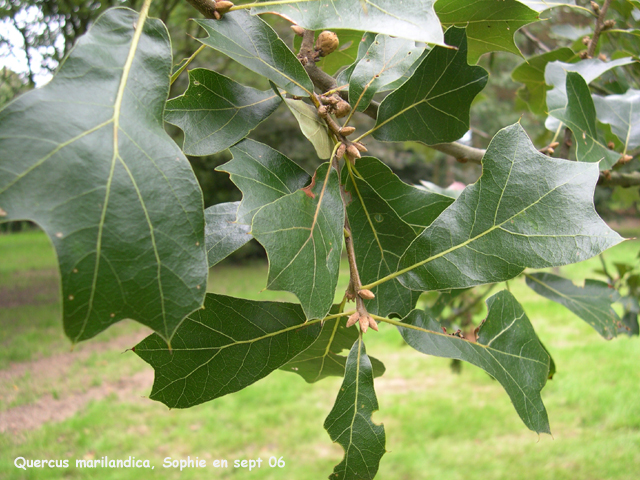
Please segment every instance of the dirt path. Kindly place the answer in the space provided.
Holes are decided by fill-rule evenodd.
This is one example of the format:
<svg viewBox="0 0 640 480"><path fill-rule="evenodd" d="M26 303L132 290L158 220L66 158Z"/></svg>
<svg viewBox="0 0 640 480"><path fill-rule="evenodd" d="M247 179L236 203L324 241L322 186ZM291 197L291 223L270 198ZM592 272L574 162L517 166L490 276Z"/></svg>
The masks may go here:
<svg viewBox="0 0 640 480"><path fill-rule="evenodd" d="M115 393L120 399L130 401L148 393L153 382L153 370L149 368L142 372L111 382L105 382L98 386L92 387L84 391L72 391L57 399L50 394L46 394L32 403L0 411L0 433L10 432L15 433L25 430L34 430L48 422L60 422L72 416L92 400L98 400ZM97 351L102 352L106 351L121 352L136 344L149 334L146 330L135 334L120 336L108 342L100 342L89 345L81 344L72 352L58 354L33 361L13 364L8 368L0 371L0 384L7 386L27 374L33 382L63 380L73 365L86 359ZM8 404L18 395L9 389L3 396Z"/></svg>
<svg viewBox="0 0 640 480"><path fill-rule="evenodd" d="M88 402L102 399L114 393L120 400L129 402L142 399L141 395L148 393L153 382L153 372L151 368L130 377L123 378L115 382L105 383L97 387L93 387L85 392L73 392L63 398L55 399L50 395L46 395L40 398L34 403L23 405L0 412L0 433L11 433L15 434L25 430L37 429L47 422L60 422L72 416L82 409Z"/></svg>

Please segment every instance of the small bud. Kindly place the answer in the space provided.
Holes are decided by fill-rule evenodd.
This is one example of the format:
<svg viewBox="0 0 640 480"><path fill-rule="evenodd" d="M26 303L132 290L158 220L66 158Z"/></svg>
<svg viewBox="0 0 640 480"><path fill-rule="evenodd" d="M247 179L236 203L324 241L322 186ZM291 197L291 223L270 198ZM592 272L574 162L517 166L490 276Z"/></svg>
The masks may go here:
<svg viewBox="0 0 640 480"><path fill-rule="evenodd" d="M324 31L319 34L316 43L316 51L318 51L321 57L326 56L333 52L337 49L339 45L339 41L338 37L334 32L328 31Z"/></svg>
<svg viewBox="0 0 640 480"><path fill-rule="evenodd" d="M589 58L588 51L586 50L584 50L579 52L579 56L581 59L585 59Z"/></svg>
<svg viewBox="0 0 640 480"><path fill-rule="evenodd" d="M343 143L341 143L336 152L336 157L338 160L342 158L344 156L346 149L346 145Z"/></svg>
<svg viewBox="0 0 640 480"><path fill-rule="evenodd" d="M224 14L228 12L234 5L231 1L221 0L216 2L216 9L220 14Z"/></svg>
<svg viewBox="0 0 640 480"><path fill-rule="evenodd" d="M348 126L346 127L342 127L340 130L340 134L342 134L344 136L348 136L354 133L356 129L354 128L356 127Z"/></svg>
<svg viewBox="0 0 640 480"><path fill-rule="evenodd" d="M598 55L598 57L599 59L604 62L608 62L609 60L605 54L602 53Z"/></svg>
<svg viewBox="0 0 640 480"><path fill-rule="evenodd" d="M361 156L359 150L354 146L356 145L350 144L346 149L346 153L348 158L353 159L353 160L361 158Z"/></svg>
<svg viewBox="0 0 640 480"><path fill-rule="evenodd" d="M318 112L319 116L324 117L326 117L328 113L327 107L323 105L322 104L319 108L318 106Z"/></svg>
<svg viewBox="0 0 640 480"><path fill-rule="evenodd" d="M298 25L293 25L289 28L291 28L295 34L301 37L304 35L304 28L303 28Z"/></svg>
<svg viewBox="0 0 640 480"><path fill-rule="evenodd" d="M601 173L604 177L606 180L610 180L611 178L611 171L609 170L605 170L601 172Z"/></svg>
<svg viewBox="0 0 640 480"><path fill-rule="evenodd" d="M550 156L554 154L555 152L554 148L548 147L546 153Z"/></svg>
<svg viewBox="0 0 640 480"><path fill-rule="evenodd" d="M587 36L586 36L582 38L582 43L585 45L589 45L590 41L591 41L591 37Z"/></svg>
<svg viewBox="0 0 640 480"><path fill-rule="evenodd" d="M632 160L634 158L630 155L623 155L618 161L621 165L625 164Z"/></svg>
<svg viewBox="0 0 640 480"><path fill-rule="evenodd" d="M379 332L377 323L373 318L369 317L369 326L374 330Z"/></svg>
<svg viewBox="0 0 640 480"><path fill-rule="evenodd" d="M358 312L354 312L348 319L346 325L346 327L350 327L356 324L358 321L360 317L359 313Z"/></svg>
<svg viewBox="0 0 640 480"><path fill-rule="evenodd" d="M363 289L358 291L358 294L361 298L369 300L376 298L372 291L367 289Z"/></svg>
<svg viewBox="0 0 640 480"><path fill-rule="evenodd" d="M335 115L337 118L341 118L347 116L350 112L351 111L351 107L348 102L344 101L345 100L340 100L335 107Z"/></svg>
<svg viewBox="0 0 640 480"><path fill-rule="evenodd" d="M358 142L353 142L353 146L354 144L358 150L363 153L368 151L366 147L362 144Z"/></svg>
<svg viewBox="0 0 640 480"><path fill-rule="evenodd" d="M216 20L220 20L221 19L221 15L216 9L213 13L213 15Z"/></svg>
<svg viewBox="0 0 640 480"><path fill-rule="evenodd" d="M360 316L359 320L360 328L363 334L368 330L369 324L369 317L367 316Z"/></svg>
<svg viewBox="0 0 640 480"><path fill-rule="evenodd" d="M595 1L591 1L590 3L593 10L598 16L600 12L600 7Z"/></svg>
<svg viewBox="0 0 640 480"><path fill-rule="evenodd" d="M604 21L603 28L601 29L606 30L611 29L615 26L616 22L615 20L611 19Z"/></svg>
<svg viewBox="0 0 640 480"><path fill-rule="evenodd" d="M608 142L607 147L612 150L615 149L615 145L613 141L609 141L611 142Z"/></svg>
<svg viewBox="0 0 640 480"><path fill-rule="evenodd" d="M556 141L549 144L550 149L551 148L555 148L559 146L559 142Z"/></svg>

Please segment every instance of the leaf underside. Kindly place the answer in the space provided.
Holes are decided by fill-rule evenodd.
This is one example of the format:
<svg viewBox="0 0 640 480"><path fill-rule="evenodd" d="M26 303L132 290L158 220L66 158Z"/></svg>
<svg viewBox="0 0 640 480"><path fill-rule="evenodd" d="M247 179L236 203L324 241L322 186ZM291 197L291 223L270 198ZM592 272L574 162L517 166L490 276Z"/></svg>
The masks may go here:
<svg viewBox="0 0 640 480"><path fill-rule="evenodd" d="M569 280L549 273L532 273L526 275L526 282L529 287L542 296L564 306L590 325L602 336L606 339L610 339L616 336L621 325L621 321L618 315L613 309L611 305L620 298L618 292L610 287L607 283L595 280L586 280L584 287L578 287Z"/></svg>
<svg viewBox="0 0 640 480"><path fill-rule="evenodd" d="M289 361L312 344L320 333L320 323L305 324L306 319L299 305L287 303L252 301L208 293L206 297L204 308L193 313L182 322L174 337L171 350L158 335L150 335L134 348L135 353L155 369L155 379L150 398L161 402L172 408L187 408L240 390L263 378Z"/></svg>
<svg viewBox="0 0 640 480"><path fill-rule="evenodd" d="M138 14L128 9L119 8L106 11L78 42L51 82L43 88L30 91L0 111L0 208L7 214L1 221L29 219L39 224L50 237L57 252L62 283L64 331L73 342L90 338L124 318L131 318L150 327L166 340L170 339L182 319L202 304L207 281L202 194L187 159L163 128L162 113L168 94L172 59L168 33L161 21L140 19Z"/></svg>
<svg viewBox="0 0 640 480"><path fill-rule="evenodd" d="M637 148L640 144L640 90L630 89L622 95L609 95L605 97L597 95L593 95L593 99L597 113L598 120L603 123L610 124L613 132L624 144L625 150Z"/></svg>
<svg viewBox="0 0 640 480"><path fill-rule="evenodd" d="M286 3L261 7L255 7L251 10L253 14L276 13L307 29L316 30L336 29L361 30L405 38L421 42L443 45L442 28L434 10L434 0L404 0L400 8L396 0L305 0L301 2L293 0L290 4Z"/></svg>
<svg viewBox="0 0 640 480"><path fill-rule="evenodd" d="M498 132L489 146L482 161L483 173L478 182L465 188L459 198L432 223L411 245L400 260L401 275L399 280L409 288L422 291L461 288L507 280L519 274L526 268L543 268L573 263L590 258L623 240L619 235L608 227L595 211L593 203L593 190L599 174L597 165L551 158L538 152L520 125L514 124Z"/></svg>
<svg viewBox="0 0 640 480"><path fill-rule="evenodd" d="M250 241L252 237L249 232L251 228L247 225L236 223L236 216L240 202L229 202L211 206L205 210L205 242L209 267L212 267Z"/></svg>
<svg viewBox="0 0 640 480"><path fill-rule="evenodd" d="M517 412L527 427L538 433L550 433L548 418L540 393L548 378L550 366L550 358L544 347L540 343L530 322L521 306L509 292L503 291L487 299L488 315L478 333L477 343L442 332L441 324L420 310L414 310L402 322L408 327L398 327L402 336L409 345L422 353L442 357L462 360L473 364L481 368L499 381L509 396Z"/></svg>

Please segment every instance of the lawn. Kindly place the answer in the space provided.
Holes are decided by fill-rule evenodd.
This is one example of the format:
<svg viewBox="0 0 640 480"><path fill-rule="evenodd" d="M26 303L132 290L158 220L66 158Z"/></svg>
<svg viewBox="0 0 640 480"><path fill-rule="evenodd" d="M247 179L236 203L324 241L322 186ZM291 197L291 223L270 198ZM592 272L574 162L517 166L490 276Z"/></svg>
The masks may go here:
<svg viewBox="0 0 640 480"><path fill-rule="evenodd" d="M342 381L334 377L309 386L295 374L278 371L240 392L188 410L171 410L146 398L153 378L151 369L132 352L124 352L149 332L133 322L123 322L71 351L61 325L55 255L46 237L40 231L0 236L0 427L10 425L0 435L0 479L62 478L123 479L143 478L176 479L325 479L342 456L342 448L332 444L322 426ZM522 424L501 386L479 369L465 364L460 374L452 374L449 360L427 357L403 345L399 333L388 325L366 335L368 353L384 362L388 371L375 382L380 409L373 418L385 424L388 452L383 458L377 479L445 480L506 479L629 480L640 478L640 339L621 337L608 342L567 310L534 294L520 278L509 283L557 365L557 373L541 394L549 413L553 436L533 434ZM267 270L265 262L225 264L211 270L208 290L252 299L293 300L288 293L263 291ZM75 469L75 459L99 459L107 455L111 459L147 459L155 469ZM17 469L12 462L20 455L26 459L70 459L71 468ZM640 247L640 241L627 241L606 253L607 261L633 261ZM164 457L179 459L189 456L207 460L208 468L163 469ZM597 258L558 270L562 274L578 280L600 266ZM234 459L263 459L261 469L232 468ZM210 464L213 459L227 459L230 467L214 469ZM286 466L270 468L267 462L271 457L282 458ZM343 292L348 279L345 264L338 289Z"/></svg>

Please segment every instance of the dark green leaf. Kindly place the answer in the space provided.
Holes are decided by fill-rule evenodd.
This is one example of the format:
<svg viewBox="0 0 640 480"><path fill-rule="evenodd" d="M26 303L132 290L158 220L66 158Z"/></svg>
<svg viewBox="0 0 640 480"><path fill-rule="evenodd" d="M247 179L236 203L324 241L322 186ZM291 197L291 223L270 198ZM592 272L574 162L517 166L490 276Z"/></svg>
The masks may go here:
<svg viewBox="0 0 640 480"><path fill-rule="evenodd" d="M417 68L411 78L384 99L379 108L377 122L373 134L376 139L384 141L417 141L430 145L457 140L469 130L469 111L472 100L485 86L488 76L484 68L467 65L467 53L465 29L451 28L445 34L446 43L457 48L434 47Z"/></svg>
<svg viewBox="0 0 640 480"><path fill-rule="evenodd" d="M282 100L271 90L264 92L241 85L227 77L206 69L189 70L189 87L183 95L167 102L164 120L179 127L185 132L183 151L188 155L205 156L225 150L242 139L253 129L272 114Z"/></svg>
<svg viewBox="0 0 640 480"><path fill-rule="evenodd" d="M346 178L345 189L350 195L351 201L348 206L347 210L360 278L363 283L367 284L396 271L398 267L398 261L411 242L425 226L432 222L453 200L447 197L416 188L404 183L383 163L373 157L364 157L358 160L354 175L350 175L345 167L342 178ZM364 301L369 312L383 316L391 314L405 316L414 308L420 294L403 287L396 278L372 289L376 298ZM403 215L415 223L411 225L403 220Z"/></svg>
<svg viewBox="0 0 640 480"><path fill-rule="evenodd" d="M285 156L268 146L247 138L230 149L233 156L232 160L217 168L217 170L229 173L232 181L243 192L243 198L237 213L237 222L247 225L251 224L254 215L261 207L270 203L301 188L310 180L310 176L299 166Z"/></svg>
<svg viewBox="0 0 640 480"><path fill-rule="evenodd" d="M345 453L342 462L334 467L333 473L329 476L329 480L372 480L377 472L380 460L386 452L384 426L375 424L372 420L372 414L379 409L374 389L372 366L361 338L352 346L347 359L345 377L333 408L326 419L324 425L333 442L342 445Z"/></svg>
<svg viewBox="0 0 640 480"><path fill-rule="evenodd" d="M608 62L604 62L598 59L592 59L582 60L576 63L566 63L558 61L549 62L545 68L545 83L553 88L547 92L547 112L556 111L560 112L566 107L567 103L566 78L567 72L577 72L584 78L587 84L589 84L604 73L613 68L631 63L634 59L626 57ZM560 124L556 118L549 116L545 123L546 128L552 131L556 132Z"/></svg>
<svg viewBox="0 0 640 480"><path fill-rule="evenodd" d="M587 84L580 74L568 71L566 79L566 89L568 102L565 108L548 113L561 121L569 127L573 133L576 146L576 157L579 162L599 163L600 170L607 170L619 159L620 155L614 151L610 150L599 137L596 122L596 112L589 88Z"/></svg>
<svg viewBox="0 0 640 480"><path fill-rule="evenodd" d="M579 287L569 280L549 273L534 273L526 275L526 284L540 295L564 306L585 321L607 340L616 336L621 322L618 315L610 306L620 298L617 291L604 282L587 279L583 287Z"/></svg>
<svg viewBox="0 0 640 480"><path fill-rule="evenodd" d="M349 98L351 105L359 111L364 111L369 105L374 95L379 91L383 91L386 85L394 82L403 76L407 71L419 58L425 47L418 47L414 41L400 38L395 38L384 35L377 35L374 41L364 56L357 64L350 78L349 91Z"/></svg>
<svg viewBox="0 0 640 480"><path fill-rule="evenodd" d="M285 196L261 208L254 216L252 226L252 234L266 249L269 260L269 272L267 288L271 290L284 290L294 293L300 301L308 319L323 318L331 308L337 283L342 244L344 221L344 209L339 189L338 173L326 163L319 167L310 186Z"/></svg>
<svg viewBox="0 0 640 480"><path fill-rule="evenodd" d="M257 16L254 16L243 10L226 13L221 20L193 19L208 32L208 38L198 40L204 44L221 52L235 60L246 67L267 78L277 85L293 95L308 96L313 92L313 86L306 72L297 58L269 25Z"/></svg>
<svg viewBox="0 0 640 480"><path fill-rule="evenodd" d="M547 113L546 104L546 92L548 88L545 82L544 74L546 65L550 62L555 61L567 62L575 56L572 50L568 48L561 48L556 50L533 57L531 57L514 69L511 76L514 81L525 84L526 85L518 90L518 96L529 105L530 110L537 115L541 115Z"/></svg>
<svg viewBox="0 0 640 480"><path fill-rule="evenodd" d="M236 222L236 216L240 202L232 202L214 205L205 210L205 242L207 253L209 267L213 266L244 245L251 240L250 226Z"/></svg>
<svg viewBox="0 0 640 480"><path fill-rule="evenodd" d="M313 344L281 368L284 371L296 373L302 377L309 383L314 383L329 376L335 376L344 377L347 357L339 354L344 350L350 350L359 337L358 328L346 328L346 316L325 321L320 336ZM370 356L374 377L382 376L385 371L384 365L377 359Z"/></svg>
<svg viewBox="0 0 640 480"><path fill-rule="evenodd" d="M422 291L464 287L503 281L515 277L527 267L542 268L573 263L589 258L622 241L621 237L607 226L596 214L593 204L593 192L598 176L598 165L551 158L539 153L518 123L499 131L491 142L483 159L483 173L478 182L465 188L460 197L446 210L412 243L399 262L402 274L400 281L409 288Z"/></svg>
<svg viewBox="0 0 640 480"><path fill-rule="evenodd" d="M312 344L320 333L320 322L307 322L299 305L286 303L252 301L207 293L204 309L196 311L184 320L177 331L170 351L160 337L154 334L146 338L135 347L134 352L155 369L155 379L150 398L161 402L172 408L187 408L240 390L263 378L289 361Z"/></svg>
<svg viewBox="0 0 640 480"><path fill-rule="evenodd" d="M306 0L302 2L294 0L290 2L254 8L251 13L277 13L310 30L340 29L357 30L386 34L414 40L426 43L443 44L442 28L433 8L434 0L404 0L400 6L395 0L332 0L328 2L323 0Z"/></svg>
<svg viewBox="0 0 640 480"><path fill-rule="evenodd" d="M439 18L443 25L450 26L466 27L469 45L469 62L474 65L482 54L495 51L505 51L520 55L520 51L516 45L513 38L517 30L523 26L538 20L538 13L517 0L438 0L435 6Z"/></svg>
<svg viewBox="0 0 640 480"><path fill-rule="evenodd" d="M603 123L610 124L613 132L625 146L625 151L640 146L640 90L629 89L624 95L611 95L604 97L593 94L593 99L597 113L598 121Z"/></svg>
<svg viewBox="0 0 640 480"><path fill-rule="evenodd" d="M0 208L5 214L0 221L28 219L35 221L47 232L57 252L61 274L65 333L75 342L90 338L120 320L130 317L152 328L168 341L183 318L202 304L207 280L202 195L190 165L180 150L163 129L162 114L168 94L172 60L168 32L159 20L146 20L127 8L105 12L79 41L50 83L19 98L0 111Z"/></svg>
<svg viewBox="0 0 640 480"><path fill-rule="evenodd" d="M547 414L540 395L549 375L550 357L540 343L532 326L521 306L508 291L502 291L486 300L489 311L486 320L480 328L476 343L443 332L439 323L420 310L414 310L401 322L407 326L398 327L405 341L416 350L429 355L462 360L480 367L501 383L509 396L518 414L528 428L539 433L550 433Z"/></svg>

